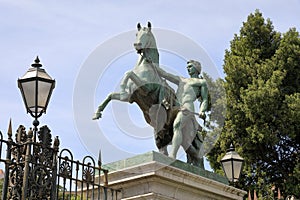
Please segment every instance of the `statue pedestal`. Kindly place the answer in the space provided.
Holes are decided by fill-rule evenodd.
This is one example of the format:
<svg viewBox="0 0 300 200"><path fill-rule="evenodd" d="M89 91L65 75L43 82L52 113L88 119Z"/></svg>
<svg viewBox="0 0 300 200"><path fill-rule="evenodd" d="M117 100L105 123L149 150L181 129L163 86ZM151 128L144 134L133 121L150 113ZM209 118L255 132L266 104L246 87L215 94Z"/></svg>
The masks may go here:
<svg viewBox="0 0 300 200"><path fill-rule="evenodd" d="M108 179L109 187L121 190L121 195L118 196L118 199L127 200L176 200L210 200L214 199L219 200L233 200L242 199L246 192L242 190L229 186L226 178L222 176L188 164L181 161L172 159L155 151L135 156L134 157L108 164L102 167L109 170Z"/></svg>

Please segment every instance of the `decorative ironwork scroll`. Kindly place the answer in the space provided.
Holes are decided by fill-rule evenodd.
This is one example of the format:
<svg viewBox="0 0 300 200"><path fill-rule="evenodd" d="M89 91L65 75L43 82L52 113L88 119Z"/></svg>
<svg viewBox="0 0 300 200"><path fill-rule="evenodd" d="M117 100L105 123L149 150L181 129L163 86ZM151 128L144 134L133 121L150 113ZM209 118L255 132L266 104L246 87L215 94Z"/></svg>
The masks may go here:
<svg viewBox="0 0 300 200"><path fill-rule="evenodd" d="M24 126L20 125L16 132L14 140L12 134L12 128L10 123L7 135L7 140L3 139L2 133L0 133L0 162L5 163L5 174L2 195L2 199L9 200L61 200L80 199L115 200L120 199L117 195L119 191L107 188L107 180L108 171L101 168L101 160L98 161L97 167L94 160L91 156L85 156L82 162L73 160L73 155L69 149L63 149L58 156L59 148L59 141L58 137L52 139L51 131L47 126L43 126L36 130L29 129L27 132ZM6 159L1 156L6 151Z"/></svg>

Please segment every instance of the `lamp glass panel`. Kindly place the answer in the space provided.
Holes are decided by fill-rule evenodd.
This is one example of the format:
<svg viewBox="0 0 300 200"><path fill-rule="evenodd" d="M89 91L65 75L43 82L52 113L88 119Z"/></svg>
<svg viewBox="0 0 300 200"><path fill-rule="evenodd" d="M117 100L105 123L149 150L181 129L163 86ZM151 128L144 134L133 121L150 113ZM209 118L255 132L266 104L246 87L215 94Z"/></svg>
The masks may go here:
<svg viewBox="0 0 300 200"><path fill-rule="evenodd" d="M39 81L38 88L38 107L41 109L45 108L49 97L49 95L51 88L52 84L48 82L43 82Z"/></svg>
<svg viewBox="0 0 300 200"><path fill-rule="evenodd" d="M232 166L233 166L231 162L231 160L226 160L228 161L222 162L223 168L227 177L229 181L232 181L233 179L232 170Z"/></svg>
<svg viewBox="0 0 300 200"><path fill-rule="evenodd" d="M240 174L242 167L242 163L244 162L240 161L233 161L234 173L234 179L236 179L236 181L237 181L240 175Z"/></svg>
<svg viewBox="0 0 300 200"><path fill-rule="evenodd" d="M35 100L36 88L36 84L35 80L31 81L21 83L23 89L24 95L24 97L26 101L27 105L26 105L28 109L29 109L34 112L35 106Z"/></svg>

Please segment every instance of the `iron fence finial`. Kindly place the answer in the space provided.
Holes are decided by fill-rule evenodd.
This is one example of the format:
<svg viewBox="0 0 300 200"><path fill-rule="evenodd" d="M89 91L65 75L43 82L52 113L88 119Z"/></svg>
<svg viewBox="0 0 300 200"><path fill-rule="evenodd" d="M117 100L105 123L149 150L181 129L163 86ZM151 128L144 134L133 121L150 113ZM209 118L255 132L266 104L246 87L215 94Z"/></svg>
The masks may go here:
<svg viewBox="0 0 300 200"><path fill-rule="evenodd" d="M9 138L13 137L12 136L12 122L10 121L12 121L10 117L9 124L9 125L7 133Z"/></svg>

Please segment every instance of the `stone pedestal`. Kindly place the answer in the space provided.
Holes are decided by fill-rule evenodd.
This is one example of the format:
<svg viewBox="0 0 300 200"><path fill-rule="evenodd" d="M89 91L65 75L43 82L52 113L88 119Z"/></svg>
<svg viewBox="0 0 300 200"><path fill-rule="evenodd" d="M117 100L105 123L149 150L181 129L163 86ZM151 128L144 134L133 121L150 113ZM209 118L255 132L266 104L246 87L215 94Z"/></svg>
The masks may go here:
<svg viewBox="0 0 300 200"><path fill-rule="evenodd" d="M233 200L242 199L246 192L242 190L229 186L226 178L216 174L197 167L195 167L181 161L172 159L162 154L155 152L150 152L137 156L108 164L102 167L109 169L108 181L109 185L108 186L121 191L118 196L118 199L127 200L208 200Z"/></svg>

